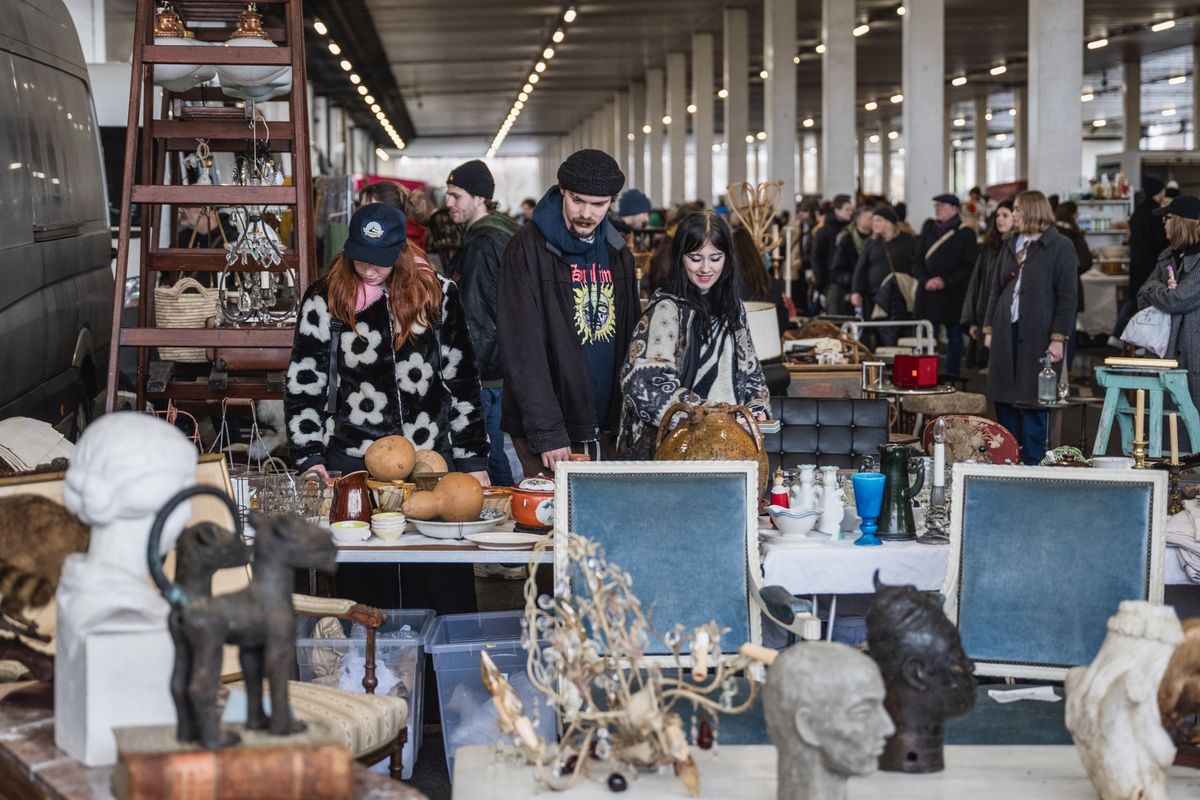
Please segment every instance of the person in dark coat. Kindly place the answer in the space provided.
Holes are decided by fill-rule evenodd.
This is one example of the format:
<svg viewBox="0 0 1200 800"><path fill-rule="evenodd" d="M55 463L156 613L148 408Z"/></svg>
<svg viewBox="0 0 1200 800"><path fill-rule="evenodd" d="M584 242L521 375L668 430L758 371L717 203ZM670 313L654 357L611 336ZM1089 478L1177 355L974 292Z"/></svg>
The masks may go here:
<svg viewBox="0 0 1200 800"><path fill-rule="evenodd" d="M1168 245L1162 217L1153 215L1167 201L1165 184L1158 178L1146 175L1142 180L1142 200L1135 208L1129 220L1129 232L1128 236L1130 267L1128 299L1121 306L1113 336L1119 338L1136 307L1136 299L1141 287L1155 268L1159 256Z"/></svg>
<svg viewBox="0 0 1200 800"><path fill-rule="evenodd" d="M900 230L897 214L890 206L880 206L874 209L872 220L873 235L864 245L854 272L850 302L856 308L860 308L862 318L868 320L875 318L875 308L879 305L886 313L886 319L903 320L913 318L895 280L884 281L892 271L911 275L916 242L913 236ZM886 346L894 346L899 337L899 329L885 328L878 331L877 343Z"/></svg>
<svg viewBox="0 0 1200 800"><path fill-rule="evenodd" d="M1065 201L1056 206L1054 212L1058 231L1070 239L1075 248L1078 259L1077 276L1077 313L1082 313L1085 309L1082 275L1091 269L1093 262L1093 257L1084 233L1078 226L1078 205L1072 201ZM1076 346L1076 337L1074 333L1068 339L1066 366L1069 371L1073 362Z"/></svg>
<svg viewBox="0 0 1200 800"><path fill-rule="evenodd" d="M513 470L505 451L504 436L500 429L501 404L503 380L496 334L497 298L500 267L508 242L521 227L515 221L495 210L493 176L484 161L472 160L456 167L447 178L446 206L453 222L467 226L464 238L449 265L450 278L458 284L475 353L476 368L482 384L482 400L490 447L487 470L494 486L513 485Z"/></svg>
<svg viewBox="0 0 1200 800"><path fill-rule="evenodd" d="M872 233L873 221L873 208L862 206L854 209L852 222L844 227L837 238L826 291L826 309L829 314L851 315L855 312L849 300L855 268L862 250Z"/></svg>
<svg viewBox="0 0 1200 800"><path fill-rule="evenodd" d="M614 453L611 436L617 429L620 406L619 374L640 310L633 258L623 238L607 223L606 212L626 179L613 158L602 151L587 149L575 152L564 161L557 172L558 183L547 191L535 208L532 223L524 226L509 242L500 276L497 331L504 379L501 428L511 436L526 475L553 472L556 462L570 458L572 447L589 451L593 458Z"/></svg>
<svg viewBox="0 0 1200 800"><path fill-rule="evenodd" d="M811 260L815 287L821 294L826 294L829 286L830 274L837 236L849 222L854 208L850 195L840 194L833 198L831 211L826 214L822 223L813 233L813 246Z"/></svg>
<svg viewBox="0 0 1200 800"><path fill-rule="evenodd" d="M945 325L948 344L945 372L950 376L957 377L960 371L963 342L961 316L968 285L978 254L978 245L975 231L963 224L960 214L960 202L954 194L940 194L933 199L934 218L925 224L917 240L913 271L918 280L916 317L930 320L936 326Z"/></svg>
<svg viewBox="0 0 1200 800"><path fill-rule="evenodd" d="M1038 402L1038 378L1043 357L1048 353L1060 376L1067 338L1074 332L1076 311L1077 257L1072 241L1058 232L1047 198L1039 191L1028 191L1018 194L1014 201L1015 232L1005 242L989 299L985 330L985 346L990 348L987 395L995 404L998 421L1018 438L1025 464L1038 464L1045 454L1048 411L1018 408L1017 404L1036 406Z"/></svg>
<svg viewBox="0 0 1200 800"><path fill-rule="evenodd" d="M980 246L975 267L972 273L962 311L961 324L967 331L971 344L968 360L974 367L985 367L987 363L987 350L983 345L983 336L981 330L985 325L989 297L1004 246L1005 239L1013 230L1012 200L1005 200L998 204L988 224Z"/></svg>
<svg viewBox="0 0 1200 800"><path fill-rule="evenodd" d="M1137 299L1139 308L1153 306L1171 316L1171 333L1165 356L1179 360L1180 367L1187 370L1189 391L1194 404L1200 406L1200 312L1200 263L1200 197L1182 196L1155 213L1166 217L1165 228L1169 246L1161 253L1154 271L1142 286Z"/></svg>

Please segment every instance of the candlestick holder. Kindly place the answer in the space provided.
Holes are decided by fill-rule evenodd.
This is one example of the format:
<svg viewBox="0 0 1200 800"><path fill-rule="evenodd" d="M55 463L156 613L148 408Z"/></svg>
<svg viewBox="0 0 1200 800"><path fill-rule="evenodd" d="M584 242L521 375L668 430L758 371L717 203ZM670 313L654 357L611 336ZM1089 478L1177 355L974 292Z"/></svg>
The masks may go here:
<svg viewBox="0 0 1200 800"><path fill-rule="evenodd" d="M1135 461L1133 469L1146 469L1150 468L1147 462L1147 452L1148 440L1136 439L1131 442L1131 454Z"/></svg>
<svg viewBox="0 0 1200 800"><path fill-rule="evenodd" d="M931 491L928 505L925 510L924 524L927 531L915 541L919 543L929 545L949 545L949 521L946 506L946 486L935 486Z"/></svg>
<svg viewBox="0 0 1200 800"><path fill-rule="evenodd" d="M1185 468L1182 463L1172 463L1168 462L1166 466L1168 473L1168 514L1172 515L1180 513L1184 510L1184 501L1181 484L1181 475Z"/></svg>

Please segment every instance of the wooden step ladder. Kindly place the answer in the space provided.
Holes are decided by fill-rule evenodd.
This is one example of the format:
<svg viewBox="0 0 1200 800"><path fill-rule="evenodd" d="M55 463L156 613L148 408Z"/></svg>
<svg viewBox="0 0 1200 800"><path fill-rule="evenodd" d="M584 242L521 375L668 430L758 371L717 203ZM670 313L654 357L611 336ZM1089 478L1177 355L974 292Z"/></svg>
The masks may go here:
<svg viewBox="0 0 1200 800"><path fill-rule="evenodd" d="M112 411L117 397L120 348L137 349L136 409L143 410L147 401L205 402L231 397L255 400L281 398L295 324L283 326L247 324L196 329L154 328L154 290L159 272L191 271L220 274L226 267L226 250L175 248L174 214L176 207L288 206L293 209L292 241L284 241L284 262L271 271L295 270L300 297L314 276L315 268L302 0L268 0L257 4L275 18L282 11L282 28L264 24L264 31L278 47L215 47L200 45L155 45L155 1L137 0L116 270L113 325L107 381L106 411ZM225 96L218 87L199 87L181 93L162 89L162 102L155 113L154 66L165 64L291 66L291 91L270 102L287 104L288 119L268 122L271 153L290 155L291 186L182 185L168 182L167 158L194 151L202 138L212 152L247 152L253 145L253 104ZM185 22L221 23L192 30L196 38L223 42L236 27L246 2L238 0L175 2L174 9ZM175 375L171 362L150 362L151 347L219 348L244 368L221 369L223 360L206 374ZM129 271L133 204L140 204L140 293L136 326L123 327L124 290ZM160 246L165 227L172 246ZM205 101L202 109L188 101ZM140 166L140 182L134 182Z"/></svg>

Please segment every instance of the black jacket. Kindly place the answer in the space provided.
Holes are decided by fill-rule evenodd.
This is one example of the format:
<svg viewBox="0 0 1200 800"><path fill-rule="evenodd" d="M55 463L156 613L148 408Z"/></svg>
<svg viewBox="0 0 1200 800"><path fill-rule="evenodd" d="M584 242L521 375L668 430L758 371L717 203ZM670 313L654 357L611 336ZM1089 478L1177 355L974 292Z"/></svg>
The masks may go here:
<svg viewBox="0 0 1200 800"><path fill-rule="evenodd" d="M558 249L549 243L537 224L527 224L512 238L505 252L499 284L498 321L497 329L504 379L501 429L512 436L526 438L532 452L540 453L595 439L601 430L616 432L621 408L619 375L640 310L633 258L623 239L611 226L605 225L614 289L616 355L608 420L597 421L588 368L575 328L571 269Z"/></svg>
<svg viewBox="0 0 1200 800"><path fill-rule="evenodd" d="M959 324L961 318L963 305L971 275L977 258L979 249L975 232L961 223L941 244L937 244L944 234L940 234L933 220L925 224L916 243L912 274L918 279L918 290L915 310L917 318L923 318L935 323ZM946 286L938 291L927 291L925 283L933 277L940 277Z"/></svg>
<svg viewBox="0 0 1200 800"><path fill-rule="evenodd" d="M450 277L458 284L475 355L476 366L481 382L495 382L502 378L499 350L496 340L496 310L499 272L506 246L520 226L501 214L489 214L471 225L449 265Z"/></svg>
<svg viewBox="0 0 1200 800"><path fill-rule="evenodd" d="M832 255L831 267L828 276L828 283L840 286L849 294L855 269L861 251L858 247L849 226L845 226L837 237L834 251ZM861 237L864 244L872 236L869 232Z"/></svg>
<svg viewBox="0 0 1200 800"><path fill-rule="evenodd" d="M821 291L825 290L829 283L837 236L848 223L840 221L832 212L826 215L824 223L814 236L811 264L817 289Z"/></svg>
<svg viewBox="0 0 1200 800"><path fill-rule="evenodd" d="M884 243L882 239L873 236L866 241L856 266L852 282L852 292L862 295L863 318L870 321L876 303L886 299L886 309L891 319L907 319L909 316L898 291L886 291L886 298L882 297L880 290L884 280L893 269L898 273L912 274L915 238L902 230L890 242Z"/></svg>
<svg viewBox="0 0 1200 800"><path fill-rule="evenodd" d="M1153 272L1161 254L1168 246L1163 217L1154 216L1152 212L1160 206L1152 198L1148 198L1136 207L1129 221L1130 273L1130 285L1131 293L1136 296L1141 287Z"/></svg>

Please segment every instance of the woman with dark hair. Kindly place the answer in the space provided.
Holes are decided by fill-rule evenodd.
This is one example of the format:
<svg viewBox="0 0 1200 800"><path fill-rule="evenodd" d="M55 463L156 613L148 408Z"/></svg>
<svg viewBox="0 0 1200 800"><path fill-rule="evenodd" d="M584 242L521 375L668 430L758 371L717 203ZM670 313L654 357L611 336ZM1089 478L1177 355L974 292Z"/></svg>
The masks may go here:
<svg viewBox="0 0 1200 800"><path fill-rule="evenodd" d="M898 279L888 279L892 273L911 275L916 243L915 237L899 229L899 219L894 209L886 205L875 207L872 219L872 236L864 245L854 271L850 301L855 308L861 308L862 319L906 320L911 318L906 299L901 292ZM897 328L883 328L877 332L879 345L894 346L900 335Z"/></svg>
<svg viewBox="0 0 1200 800"><path fill-rule="evenodd" d="M1038 410L1038 381L1042 359L1047 353L1060 370L1068 337L1074 332L1076 313L1077 256L1072 242L1058 232L1048 199L1039 191L1023 191L1014 198L1014 233L1004 241L989 297L984 343L989 349L987 397L995 403L998 422L1014 434L1020 444L1024 463L1037 465L1045 454L1048 412Z"/></svg>
<svg viewBox="0 0 1200 800"><path fill-rule="evenodd" d="M739 272L729 225L714 212L698 212L683 218L674 235L670 255L670 269L664 286L655 293L636 327L621 375L622 409L618 451L624 458L645 459L653 457L658 429L666 410L676 402L721 402L744 405L759 419L766 419L770 411L768 388L752 343L741 298Z"/></svg>
<svg viewBox="0 0 1200 800"><path fill-rule="evenodd" d="M994 280L1005 238L1013 229L1012 200L1006 200L999 203L988 222L986 231L980 243L980 248L968 286L961 317L961 325L966 329L971 340L971 351L969 358L975 367L985 366L987 362L986 352L981 341L980 330L985 322L989 296Z"/></svg>
<svg viewBox="0 0 1200 800"><path fill-rule="evenodd" d="M782 281L772 276L768 270L765 258L759 251L750 232L744 226L732 230L732 240L734 260L741 278L740 287L740 299L744 301L763 301L775 304L780 333L788 329L789 318L787 304L783 295Z"/></svg>
<svg viewBox="0 0 1200 800"><path fill-rule="evenodd" d="M351 219L346 247L334 260L329 274L311 285L303 298L295 335L285 394L285 409L291 455L297 469L327 476L328 469L349 472L365 469L365 451L377 439L401 433L419 450L437 450L454 469L469 473L486 486L489 445L483 418L480 383L464 314L456 285L433 271L421 250L406 239L407 217L398 209L373 202L358 209ZM418 592L429 589L443 613L474 611L473 572L468 570L454 587L436 587L446 576L429 569L414 568L414 576L404 578L407 607L430 607ZM373 595L339 595L385 608L396 608L394 569L385 585L359 586L360 581L339 570L339 581L352 593L359 587Z"/></svg>

